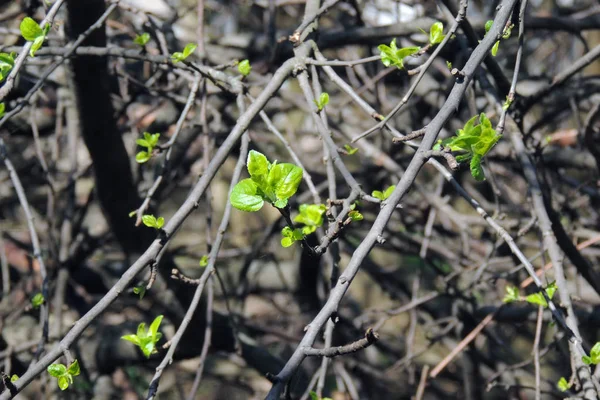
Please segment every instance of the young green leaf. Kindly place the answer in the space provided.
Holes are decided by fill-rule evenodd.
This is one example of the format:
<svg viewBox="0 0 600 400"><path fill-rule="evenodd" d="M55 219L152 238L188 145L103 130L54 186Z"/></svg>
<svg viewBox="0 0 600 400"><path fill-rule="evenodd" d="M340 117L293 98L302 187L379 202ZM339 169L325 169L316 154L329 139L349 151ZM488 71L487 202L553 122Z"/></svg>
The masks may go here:
<svg viewBox="0 0 600 400"><path fill-rule="evenodd" d="M303 170L295 165L286 163L273 165L269 172L267 181L270 187L274 189L277 200L285 200L285 201L295 194L302 180Z"/></svg>
<svg viewBox="0 0 600 400"><path fill-rule="evenodd" d="M238 71L244 76L246 76L250 74L252 68L248 59L246 59L241 61L240 61L238 65Z"/></svg>
<svg viewBox="0 0 600 400"><path fill-rule="evenodd" d="M192 43L188 43L185 47L183 51L184 52L176 52L171 55L171 59L173 63L175 63L183 61L189 57L195 50L197 47L197 45Z"/></svg>
<svg viewBox="0 0 600 400"><path fill-rule="evenodd" d="M25 40L29 41L33 41L38 37L43 35L43 31L39 24L36 21L29 17L25 17L20 25L20 30L21 34Z"/></svg>
<svg viewBox="0 0 600 400"><path fill-rule="evenodd" d="M36 309L40 307L44 302L45 300L43 295L41 294L43 293L38 293L32 298L31 303L34 309Z"/></svg>
<svg viewBox="0 0 600 400"><path fill-rule="evenodd" d="M491 55L495 57L497 54L499 48L500 42L501 41L496 41L491 50Z"/></svg>
<svg viewBox="0 0 600 400"><path fill-rule="evenodd" d="M515 302L520 300L519 290L517 287L507 286L506 289L506 294L502 301L505 303L510 303Z"/></svg>
<svg viewBox="0 0 600 400"><path fill-rule="evenodd" d="M63 364L57 363L59 364L52 364L47 367L47 370L50 375L54 377L59 377L65 375L67 372L67 367Z"/></svg>
<svg viewBox="0 0 600 400"><path fill-rule="evenodd" d="M302 228L302 232L304 235L308 235L316 231L318 227L322 226L323 222L323 216L326 210L326 206L322 204L302 204L299 208L300 214L295 217L294 222L300 223L306 225Z"/></svg>
<svg viewBox="0 0 600 400"><path fill-rule="evenodd" d="M348 144L345 144L344 147L345 150L348 155L352 155L358 152L359 149L357 148L355 148Z"/></svg>
<svg viewBox="0 0 600 400"><path fill-rule="evenodd" d="M142 220L143 224L147 226L147 227L151 227L153 228L156 226L157 222L157 220L155 216L153 215L143 215Z"/></svg>
<svg viewBox="0 0 600 400"><path fill-rule="evenodd" d="M140 299L141 300L142 300L144 296L146 291L146 287L142 285L141 286L137 286L133 288L133 293L138 295Z"/></svg>
<svg viewBox="0 0 600 400"><path fill-rule="evenodd" d="M440 22L436 22L431 26L429 36L429 41L430 45L435 45L441 43L445 37L443 33L443 24Z"/></svg>
<svg viewBox="0 0 600 400"><path fill-rule="evenodd" d="M157 218L155 227L156 229L160 229L164 226L165 220L163 217L158 217L160 218Z"/></svg>
<svg viewBox="0 0 600 400"><path fill-rule="evenodd" d="M1 82L7 77L14 66L14 61L16 54L14 53L1 53L0 51L0 82Z"/></svg>
<svg viewBox="0 0 600 400"><path fill-rule="evenodd" d="M77 360L74 360L72 364L68 367L67 372L69 375L74 376L78 376L80 373L80 368Z"/></svg>
<svg viewBox="0 0 600 400"><path fill-rule="evenodd" d="M491 122L484 113L473 117L466 122L463 128L457 131L457 135L443 140L439 140L436 147L443 148L448 148L452 151L458 151L462 153L456 156L457 162L461 162L470 160L470 167L473 177L477 180L483 180L485 177L481 164L483 158L499 140L502 136L493 129ZM479 124L475 126L475 122L479 119Z"/></svg>
<svg viewBox="0 0 600 400"><path fill-rule="evenodd" d="M257 183L250 178L242 180L236 184L231 193L230 200L234 207L242 211L253 212L260 210L264 203L262 196L258 194L259 189Z"/></svg>
<svg viewBox="0 0 600 400"><path fill-rule="evenodd" d="M380 52L380 56L383 64L387 67L391 65L395 66L399 69L403 69L404 67L403 59L411 55L418 53L421 47L410 47L398 49L396 46L396 39L393 39L389 46L382 44L378 46Z"/></svg>
<svg viewBox="0 0 600 400"><path fill-rule="evenodd" d="M13 374L10 378L10 382L12 383L16 382L19 378L17 374Z"/></svg>
<svg viewBox="0 0 600 400"><path fill-rule="evenodd" d="M69 386L69 380L67 376L59 376L57 380L59 388L63 391L67 389Z"/></svg>
<svg viewBox="0 0 600 400"><path fill-rule="evenodd" d="M373 191L371 195L376 198L382 201L386 200L392 193L395 189L395 185L393 185L389 187L383 192L378 190Z"/></svg>
<svg viewBox="0 0 600 400"><path fill-rule="evenodd" d="M485 179L485 175L482 166L481 167L482 156L478 154L473 154L473 156L470 162L470 170L473 177L478 181L482 181Z"/></svg>
<svg viewBox="0 0 600 400"><path fill-rule="evenodd" d="M0 103L0 118L2 118L4 116L5 112L5 105L4 103Z"/></svg>
<svg viewBox="0 0 600 400"><path fill-rule="evenodd" d="M136 35L134 42L135 43L141 46L145 46L148 42L150 39L150 34L146 32L145 32L140 35Z"/></svg>
<svg viewBox="0 0 600 400"><path fill-rule="evenodd" d="M137 163L144 163L150 160L152 155L145 151L141 151L137 153L135 158Z"/></svg>
<svg viewBox="0 0 600 400"><path fill-rule="evenodd" d="M208 261L209 259L208 255L203 255L200 260L199 263L200 267L206 267L208 265Z"/></svg>
<svg viewBox="0 0 600 400"><path fill-rule="evenodd" d="M532 304L541 305L544 307L548 306L547 302L543 294L538 292L527 296L525 299L528 303ZM556 283L552 281L545 290L547 296L551 300L557 289ZM599 347L599 357L600 355L600 345Z"/></svg>
<svg viewBox="0 0 600 400"><path fill-rule="evenodd" d="M493 20L490 20L486 21L484 28L485 26L485 34L487 34L491 28L493 24Z"/></svg>
<svg viewBox="0 0 600 400"><path fill-rule="evenodd" d="M570 389L571 385L570 385L565 377L561 377L559 381L557 383L557 387L560 391L564 392Z"/></svg>
<svg viewBox="0 0 600 400"><path fill-rule="evenodd" d="M301 230L296 228L292 230L290 227L287 226L283 228L281 233L283 237L281 241L282 247L286 248L291 246L294 242L302 240L304 236Z"/></svg>
<svg viewBox="0 0 600 400"><path fill-rule="evenodd" d="M364 219L363 215L358 211L354 210L350 211L349 211L348 215L352 221L360 221Z"/></svg>
<svg viewBox="0 0 600 400"><path fill-rule="evenodd" d="M257 183L261 182L266 179L270 169L271 165L267 159L262 153L252 150L248 153L247 162L247 168L250 175Z"/></svg>
<svg viewBox="0 0 600 400"><path fill-rule="evenodd" d="M154 319L147 332L145 327L145 323L139 323L136 335L126 335L121 337L121 339L128 341L138 346L146 357L149 358L151 354L156 353L156 345L162 336L158 329L164 316L160 315Z"/></svg>
<svg viewBox="0 0 600 400"><path fill-rule="evenodd" d="M319 111L322 111L325 106L329 103L329 97L328 93L324 92L319 96L319 99L314 101Z"/></svg>

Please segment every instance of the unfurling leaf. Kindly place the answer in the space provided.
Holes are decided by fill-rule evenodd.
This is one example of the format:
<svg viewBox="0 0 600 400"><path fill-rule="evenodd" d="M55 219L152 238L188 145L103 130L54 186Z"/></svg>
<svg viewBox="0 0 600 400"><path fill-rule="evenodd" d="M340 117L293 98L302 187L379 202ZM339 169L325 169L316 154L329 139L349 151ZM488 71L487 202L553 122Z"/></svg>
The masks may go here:
<svg viewBox="0 0 600 400"><path fill-rule="evenodd" d="M429 37L430 35L429 43L432 45L438 44L442 42L445 37L443 33L443 24L440 22L435 22L431 27Z"/></svg>

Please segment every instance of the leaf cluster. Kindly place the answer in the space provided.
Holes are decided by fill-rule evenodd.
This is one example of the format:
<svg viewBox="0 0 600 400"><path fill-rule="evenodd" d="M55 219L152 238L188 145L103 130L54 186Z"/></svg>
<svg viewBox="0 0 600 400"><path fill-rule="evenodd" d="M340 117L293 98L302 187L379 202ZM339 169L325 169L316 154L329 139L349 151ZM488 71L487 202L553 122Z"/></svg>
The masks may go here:
<svg viewBox="0 0 600 400"><path fill-rule="evenodd" d="M504 303L509 303L523 301L536 305L540 305L544 307L548 307L548 304L543 294L538 292L529 295L524 298L520 296L518 288L516 287L506 286L506 294L503 300ZM556 283L552 282L546 287L545 292L549 299L552 299L557 289Z"/></svg>
<svg viewBox="0 0 600 400"><path fill-rule="evenodd" d="M296 222L305 225L302 229L302 233L305 235L308 235L316 231L318 227L322 226L323 222L323 216L327 208L324 204L302 204L299 208L299 214L294 218L294 222Z"/></svg>
<svg viewBox="0 0 600 400"><path fill-rule="evenodd" d="M382 62L386 67L393 65L400 69L404 69L404 65L403 61L406 57L410 56L419 52L420 47L409 47L398 49L396 45L396 39L394 38L391 42L389 46L382 44L378 46Z"/></svg>
<svg viewBox="0 0 600 400"><path fill-rule="evenodd" d="M590 351L590 355L588 356L586 355L582 357L582 361L587 365L593 364L596 365L600 363L600 342L596 342L595 344Z"/></svg>
<svg viewBox="0 0 600 400"><path fill-rule="evenodd" d="M188 58L195 50L197 47L197 45L192 43L188 43L185 47L182 52L175 52L171 55L171 59L173 63L181 62Z"/></svg>
<svg viewBox="0 0 600 400"><path fill-rule="evenodd" d="M144 163L150 160L152 156L154 149L157 145L160 137L160 133L151 134L147 132L143 132L143 138L138 138L135 143L142 147L144 147L147 149L145 151L141 151L136 154L136 162L140 163Z"/></svg>
<svg viewBox="0 0 600 400"><path fill-rule="evenodd" d="M433 150L439 150L443 148L448 148L452 151L458 151L462 153L455 158L459 162L470 160L470 168L472 176L479 181L483 181L485 177L481 164L483 158L498 141L502 137L493 128L491 122L483 112L479 116L475 116L468 120L463 129L457 130L457 135L443 140L439 140ZM479 120L479 124L475 126L476 120Z"/></svg>
<svg viewBox="0 0 600 400"><path fill-rule="evenodd" d="M33 43L30 49L30 56L34 57L36 51L40 49L50 29L50 25L47 23L43 29L36 21L29 17L25 17L20 25L20 29L21 35L28 41L34 42Z"/></svg>
<svg viewBox="0 0 600 400"><path fill-rule="evenodd" d="M376 198L382 201L383 201L390 197L396 187L395 185L391 185L393 186L389 186L384 192L377 190L373 191L371 195Z"/></svg>
<svg viewBox="0 0 600 400"><path fill-rule="evenodd" d="M131 334L122 336L121 339L128 341L138 346L146 357L149 358L151 354L157 353L156 346L157 342L161 339L162 333L158 332L159 327L163 318L163 315L158 315L153 321L147 331L145 322L140 323L137 330L137 334Z"/></svg>
<svg viewBox="0 0 600 400"><path fill-rule="evenodd" d="M57 383L60 389L64 391L74 382L73 377L80 375L80 368L77 360L74 360L72 364L68 367L61 363L49 365L47 369L48 373L53 377L57 378Z"/></svg>
<svg viewBox="0 0 600 400"><path fill-rule="evenodd" d="M565 377L561 377L557 383L557 387L560 391L564 392L570 389L572 385L570 384L569 383Z"/></svg>
<svg viewBox="0 0 600 400"><path fill-rule="evenodd" d="M142 221L145 226L159 230L164 226L165 221L163 217L156 218L154 215L143 215L142 217Z"/></svg>
<svg viewBox="0 0 600 400"><path fill-rule="evenodd" d="M281 245L286 248L290 246L297 241L301 241L304 237L302 230L298 228L293 229L288 226L283 228L281 233L283 237L281 241Z"/></svg>
<svg viewBox="0 0 600 400"><path fill-rule="evenodd" d="M277 161L270 163L262 153L252 150L248 153L247 163L247 167L250 177L242 180L236 184L231 193L230 200L233 206L241 211L254 212L261 209L265 201L278 208L285 208L288 203L288 199L295 194L302 179L303 172L302 168L290 163L284 163L278 164Z"/></svg>

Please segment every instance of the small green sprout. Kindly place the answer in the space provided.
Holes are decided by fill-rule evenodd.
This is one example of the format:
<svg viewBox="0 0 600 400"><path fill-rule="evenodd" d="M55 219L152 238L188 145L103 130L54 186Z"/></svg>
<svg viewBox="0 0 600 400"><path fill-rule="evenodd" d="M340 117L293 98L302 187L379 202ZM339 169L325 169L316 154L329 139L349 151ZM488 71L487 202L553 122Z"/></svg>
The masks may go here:
<svg viewBox="0 0 600 400"><path fill-rule="evenodd" d="M2 118L4 116L5 112L5 105L4 103L0 103L0 118Z"/></svg>
<svg viewBox="0 0 600 400"><path fill-rule="evenodd" d="M344 147L345 150L348 155L353 155L358 152L359 149L357 148L355 148L348 144L345 144Z"/></svg>
<svg viewBox="0 0 600 400"><path fill-rule="evenodd" d="M383 201L390 197L393 191L394 191L396 187L397 186L394 185L390 186L384 191L383 192L378 190L373 191L371 195L376 198L382 201Z"/></svg>
<svg viewBox="0 0 600 400"><path fill-rule="evenodd" d="M203 255L200 259L199 263L200 267L206 267L208 264L209 259L208 255Z"/></svg>
<svg viewBox="0 0 600 400"><path fill-rule="evenodd" d="M521 301L525 301L531 304L540 305L544 307L548 306L546 299L542 293L534 293L525 297L520 297L519 291L517 287L507 286L506 289L506 294L503 300L504 303L509 303ZM556 283L552 282L544 289L549 299L552 299L557 289Z"/></svg>
<svg viewBox="0 0 600 400"><path fill-rule="evenodd" d="M435 45L441 43L444 39L446 35L443 34L443 26L442 22L436 22L430 27L429 38L429 44L431 45Z"/></svg>
<svg viewBox="0 0 600 400"><path fill-rule="evenodd" d="M230 200L233 206L241 211L254 212L260 210L266 200L277 208L286 208L289 198L295 194L302 179L303 169L293 164L285 163L277 164L277 161L270 163L262 153L252 150L248 153L247 164L247 168L251 178L241 180L236 184L231 193Z"/></svg>
<svg viewBox="0 0 600 400"><path fill-rule="evenodd" d="M557 388L562 392L564 392L570 389L572 385L570 384L569 383L565 377L561 377L559 381L557 383Z"/></svg>
<svg viewBox="0 0 600 400"><path fill-rule="evenodd" d="M157 145L160 137L160 133L151 134L147 132L143 132L143 138L139 138L135 141L139 146L146 147L146 151L141 151L136 154L136 162L140 163L144 163L150 160L152 156L154 149Z"/></svg>
<svg viewBox="0 0 600 400"><path fill-rule="evenodd" d="M146 291L146 287L144 285L140 285L133 288L133 293L138 295L140 300L142 300L145 295Z"/></svg>
<svg viewBox="0 0 600 400"><path fill-rule="evenodd" d="M149 358L151 354L157 353L156 346L157 342L161 339L162 335L158 330L164 315L158 315L151 324L148 330L146 330L146 323L141 323L138 325L137 334L131 334L122 336L121 339L128 341L138 346L146 357Z"/></svg>
<svg viewBox="0 0 600 400"><path fill-rule="evenodd" d="M194 52L197 47L197 45L192 43L188 43L185 47L183 51L184 52L175 52L171 55L171 59L173 63L181 62L185 60Z"/></svg>
<svg viewBox="0 0 600 400"><path fill-rule="evenodd" d="M446 61L446 65L448 69L448 70L452 70L453 69L453 65L452 62L448 61Z"/></svg>
<svg viewBox="0 0 600 400"><path fill-rule="evenodd" d="M302 232L304 235L308 235L316 231L318 227L322 226L323 222L323 216L327 208L324 204L302 204L299 208L300 214L295 217L294 222L300 223L306 225L302 228Z"/></svg>
<svg viewBox="0 0 600 400"><path fill-rule="evenodd" d="M252 68L248 59L244 59L238 63L238 71L244 76L246 76L250 74Z"/></svg>
<svg viewBox="0 0 600 400"><path fill-rule="evenodd" d="M543 294L538 292L527 296L525 299L528 303L533 304L540 305L544 307L548 306L546 299ZM545 292L549 299L552 299L557 289L556 283L552 282L546 287Z"/></svg>
<svg viewBox="0 0 600 400"><path fill-rule="evenodd" d="M364 219L364 217L360 212L355 209L356 207L356 203L355 203L351 205L350 210L348 214L349 218L353 221L360 221Z"/></svg>
<svg viewBox="0 0 600 400"><path fill-rule="evenodd" d="M136 35L134 42L135 43L143 47L144 46L149 42L150 38L150 34L146 32L145 32L140 35Z"/></svg>
<svg viewBox="0 0 600 400"><path fill-rule="evenodd" d="M281 245L286 248L291 246L294 242L302 240L304 236L301 229L296 228L292 230L290 227L287 226L282 229L281 233L283 237L281 240Z"/></svg>
<svg viewBox="0 0 600 400"><path fill-rule="evenodd" d="M46 24L43 30L40 26L36 21L29 17L25 17L20 25L20 29L21 35L28 41L34 42L33 43L30 49L30 56L34 57L36 51L40 49L50 29L50 24Z"/></svg>
<svg viewBox="0 0 600 400"><path fill-rule="evenodd" d="M143 215L142 217L142 221L145 226L159 230L164 226L165 220L163 217L156 218L154 215Z"/></svg>
<svg viewBox="0 0 600 400"><path fill-rule="evenodd" d="M500 139L501 135L494 130L490 121L483 112L478 116L476 115L465 124L464 128L457 131L457 135L443 140L439 140L433 150L440 150L447 147L452 151L458 151L462 153L455 158L459 162L470 160L470 167L472 176L479 181L483 181L485 177L481 163L483 158ZM475 126L476 120L479 120L479 124Z"/></svg>
<svg viewBox="0 0 600 400"><path fill-rule="evenodd" d="M14 62L16 55L14 52L10 53L6 53L0 52L0 83L7 77L14 66Z"/></svg>
<svg viewBox="0 0 600 400"><path fill-rule="evenodd" d="M512 102L512 101L508 95L507 96L502 108L505 112L511 106Z"/></svg>
<svg viewBox="0 0 600 400"><path fill-rule="evenodd" d="M590 351L590 356L586 355L582 357L582 361L587 365L593 364L596 365L600 362L600 342L596 342L595 344Z"/></svg>
<svg viewBox="0 0 600 400"><path fill-rule="evenodd" d="M10 382L12 383L16 382L19 378L17 374L13 374L10 378Z"/></svg>
<svg viewBox="0 0 600 400"><path fill-rule="evenodd" d="M404 69L404 65L403 61L406 57L410 56L419 52L420 47L409 47L398 49L396 45L396 39L393 39L389 46L382 44L378 46L382 62L386 67L393 65L400 69Z"/></svg>
<svg viewBox="0 0 600 400"><path fill-rule="evenodd" d="M508 304L509 303L520 301L521 299L518 288L516 287L511 286L507 286L506 289L506 294L504 298L503 297L503 302Z"/></svg>
<svg viewBox="0 0 600 400"><path fill-rule="evenodd" d="M315 103L319 111L322 111L324 108L329 102L329 96L327 92L322 92L324 93L321 93L318 100L314 100Z"/></svg>
<svg viewBox="0 0 600 400"><path fill-rule="evenodd" d="M32 307L35 309L39 308L44 302L45 300L44 295L43 297L42 293L37 293L31 300Z"/></svg>
<svg viewBox="0 0 600 400"><path fill-rule="evenodd" d="M48 366L47 370L49 374L57 379L57 383L59 387L62 391L66 390L73 382L73 377L80 375L80 369L77 359L68 368L63 364L59 363Z"/></svg>
<svg viewBox="0 0 600 400"><path fill-rule="evenodd" d="M515 26L512 24L504 28L501 38L503 39L507 39L511 36L512 30L512 28ZM499 39L494 45L492 48L491 52L492 56L496 57L499 47L500 43ZM485 24L485 34L487 34L493 25L493 20L488 20Z"/></svg>

